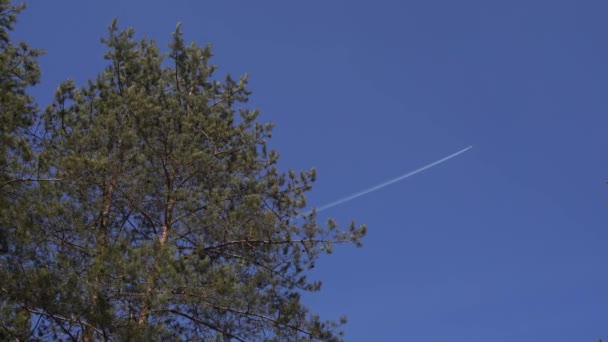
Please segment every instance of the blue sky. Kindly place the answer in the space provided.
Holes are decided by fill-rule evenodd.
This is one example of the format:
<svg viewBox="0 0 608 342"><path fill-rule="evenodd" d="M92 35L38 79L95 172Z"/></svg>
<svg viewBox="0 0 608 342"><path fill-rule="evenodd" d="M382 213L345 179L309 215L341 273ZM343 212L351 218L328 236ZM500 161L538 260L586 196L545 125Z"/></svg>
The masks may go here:
<svg viewBox="0 0 608 342"><path fill-rule="evenodd" d="M325 281L322 293L306 297L313 310L329 319L348 314L347 341L592 341L608 336L608 229L608 155L608 96L607 2L603 1L444 1L205 1L183 0L167 1L64 1L31 0L15 35L48 52L41 60L44 81L34 92L44 106L59 82L69 76L81 82L95 75L104 65L100 41L113 17L165 46L179 20L188 40L213 44L220 75L249 72L253 93L250 105L262 111L261 119L277 123L272 146L281 151L281 167L300 169L316 166L320 177L308 201L319 206L415 169L473 144L475 148L441 165L396 184L321 213L320 218L333 217L345 225L351 218L370 226L364 248L339 247L334 255L323 258L312 275Z"/></svg>

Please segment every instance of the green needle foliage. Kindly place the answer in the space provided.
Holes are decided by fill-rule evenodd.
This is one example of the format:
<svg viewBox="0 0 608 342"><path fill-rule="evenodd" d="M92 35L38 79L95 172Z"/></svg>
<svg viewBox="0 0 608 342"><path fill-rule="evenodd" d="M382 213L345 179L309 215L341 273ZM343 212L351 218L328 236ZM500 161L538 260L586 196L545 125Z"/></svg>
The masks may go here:
<svg viewBox="0 0 608 342"><path fill-rule="evenodd" d="M315 170L283 173L277 169L278 153L267 146L273 124L258 122L258 112L244 107L249 95L246 75L237 80L228 76L222 81L215 79L210 46L186 45L178 24L166 54L153 41L133 39L133 29L120 30L114 21L102 42L107 46L107 68L81 88L70 80L60 85L49 108L39 115L24 89L39 79L34 56L38 55L24 45L14 48L7 37L2 54L2 163L2 214L0 220L3 236L0 303L0 339L135 340L247 341L340 341L343 321L323 321L301 302L301 293L320 290L320 284L305 277L322 253L331 253L333 243L360 243L366 227L353 225L341 231L331 219L324 227L316 222L315 213L305 214L305 195L315 178ZM7 0L2 0L3 39L12 27L14 9ZM21 59L19 73L11 77L9 61ZM32 134L35 123L43 126Z"/></svg>
<svg viewBox="0 0 608 342"><path fill-rule="evenodd" d="M11 40L10 33L13 29L18 14L24 6L13 6L9 0L0 0L0 268L0 340L25 339L30 335L31 315L9 292L9 287L17 285L14 280L20 270L16 269L20 265L26 266L29 260L23 259L23 262L16 263L12 261L27 253L21 243L27 239L28 230L17 230L15 223L17 218L23 217L26 213L19 210L19 205L23 200L23 196L32 189L31 168L33 157L28 130L36 120L37 109L32 98L26 94L27 87L36 84L39 80L40 74L37 64L37 57L42 52L30 49L26 43L15 43ZM11 252L17 254L12 257L8 257Z"/></svg>
<svg viewBox="0 0 608 342"><path fill-rule="evenodd" d="M0 0L0 209L5 215L5 209L9 207L17 196L18 190L24 186L27 181L27 167L32 159L32 151L30 147L27 131L34 122L37 112L37 108L33 100L26 92L26 88L38 83L40 75L37 63L37 57L42 52L30 49L27 44L21 42L16 44L11 41L10 33L13 29L17 14L22 10L24 6L13 6L9 0ZM5 231L0 229L0 251L7 249Z"/></svg>

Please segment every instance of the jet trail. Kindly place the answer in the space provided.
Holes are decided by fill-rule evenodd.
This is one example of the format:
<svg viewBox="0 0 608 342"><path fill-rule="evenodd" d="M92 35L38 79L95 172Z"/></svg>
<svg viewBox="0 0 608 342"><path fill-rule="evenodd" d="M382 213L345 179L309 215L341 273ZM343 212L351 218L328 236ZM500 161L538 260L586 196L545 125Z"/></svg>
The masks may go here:
<svg viewBox="0 0 608 342"><path fill-rule="evenodd" d="M367 194L381 189L395 183L419 173L433 167L457 156L467 151L474 146L470 146L466 148L448 156L427 165L410 172L402 175L393 179L389 180L367 189L353 194L343 198L327 204L317 208L317 213L328 209L345 203Z"/></svg>

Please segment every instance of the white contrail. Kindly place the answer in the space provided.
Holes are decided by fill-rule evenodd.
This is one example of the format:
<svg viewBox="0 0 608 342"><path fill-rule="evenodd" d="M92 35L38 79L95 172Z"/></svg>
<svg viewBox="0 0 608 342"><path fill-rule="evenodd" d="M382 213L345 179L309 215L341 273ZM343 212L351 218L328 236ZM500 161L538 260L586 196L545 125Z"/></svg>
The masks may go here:
<svg viewBox="0 0 608 342"><path fill-rule="evenodd" d="M472 148L474 146L470 146L466 148L448 156L427 165L405 174L390 180L384 182L372 187L353 194L320 207L315 211L320 212L347 202L367 194L381 189L395 183L419 173L440 164L465 152Z"/></svg>

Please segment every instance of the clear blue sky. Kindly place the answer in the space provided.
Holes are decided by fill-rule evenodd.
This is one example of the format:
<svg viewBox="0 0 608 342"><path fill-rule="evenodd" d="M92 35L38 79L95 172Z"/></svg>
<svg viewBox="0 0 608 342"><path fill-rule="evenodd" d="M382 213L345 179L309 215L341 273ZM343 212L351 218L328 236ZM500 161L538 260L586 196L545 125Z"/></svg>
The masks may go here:
<svg viewBox="0 0 608 342"><path fill-rule="evenodd" d="M48 52L41 60L44 80L35 93L44 106L60 80L71 77L81 82L95 75L104 65L100 40L112 18L165 45L179 20L188 40L213 44L220 75L251 73L252 106L262 110L261 119L277 123L273 144L282 154L281 166L299 169L317 166L320 178L308 199L318 206L427 164L472 144L475 148L441 165L392 186L323 212L320 217L333 217L345 224L352 218L370 226L364 249L338 248L334 255L322 259L313 275L325 281L322 293L306 297L313 310L329 319L348 314L347 341L549 341L553 342L592 341L608 336L608 184L608 55L608 3L604 1L450 1L446 0L408 1L185 1L75 1L31 0L15 35Z"/></svg>

